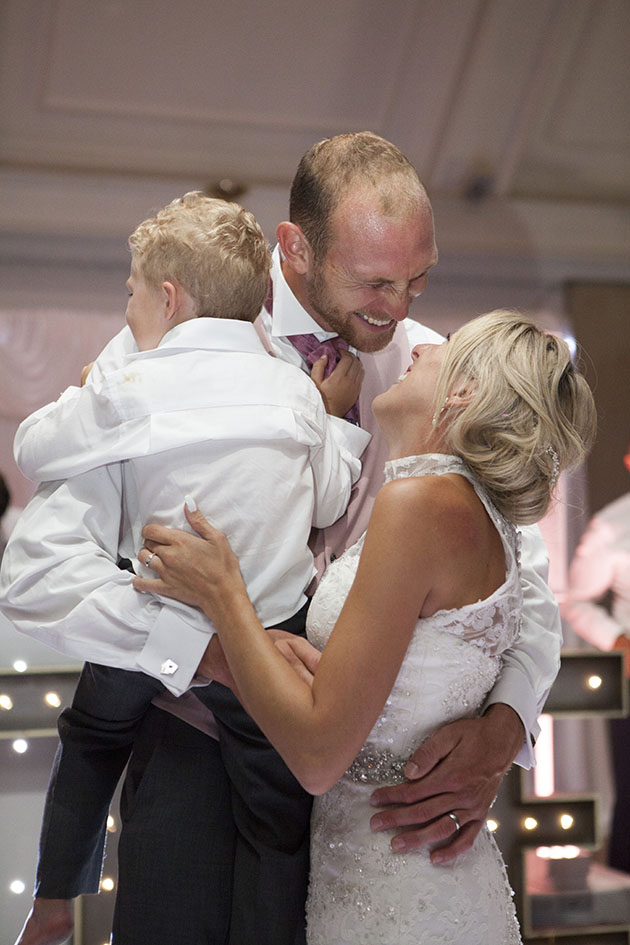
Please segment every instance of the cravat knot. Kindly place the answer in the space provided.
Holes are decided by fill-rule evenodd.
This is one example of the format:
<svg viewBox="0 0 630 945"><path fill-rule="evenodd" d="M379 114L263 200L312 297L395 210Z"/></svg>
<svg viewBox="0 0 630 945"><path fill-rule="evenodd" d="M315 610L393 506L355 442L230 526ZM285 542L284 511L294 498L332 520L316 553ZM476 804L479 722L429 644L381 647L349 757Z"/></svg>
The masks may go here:
<svg viewBox="0 0 630 945"><path fill-rule="evenodd" d="M324 372L324 377L328 377L340 359L340 352L349 348L348 343L339 336L321 341L313 334L289 336L289 340L300 353L310 369L322 356L327 355L328 359Z"/></svg>
<svg viewBox="0 0 630 945"><path fill-rule="evenodd" d="M324 372L324 377L327 378L340 360L340 352L349 348L348 343L342 338L338 336L322 341L321 342L314 334L290 335L288 339L302 356L311 371L314 364L324 355L327 355L327 361ZM345 416L345 419L355 424L360 425L358 402L353 405Z"/></svg>

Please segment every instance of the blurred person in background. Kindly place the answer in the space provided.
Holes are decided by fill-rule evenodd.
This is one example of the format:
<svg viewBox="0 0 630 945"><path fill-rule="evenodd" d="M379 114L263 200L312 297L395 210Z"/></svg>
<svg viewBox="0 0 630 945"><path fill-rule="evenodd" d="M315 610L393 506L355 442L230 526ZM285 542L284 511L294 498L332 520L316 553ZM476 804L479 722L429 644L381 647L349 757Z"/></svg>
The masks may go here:
<svg viewBox="0 0 630 945"><path fill-rule="evenodd" d="M625 675L630 679L630 490L600 510L591 520L577 549L570 568L567 597L561 609L563 617L569 621L574 631L590 643L603 651L620 650L625 654ZM630 718L611 719L610 728L616 799L610 833L608 860L611 867L630 873ZM630 448L624 458L624 463L630 472ZM606 596L610 594L610 607L606 607Z"/></svg>

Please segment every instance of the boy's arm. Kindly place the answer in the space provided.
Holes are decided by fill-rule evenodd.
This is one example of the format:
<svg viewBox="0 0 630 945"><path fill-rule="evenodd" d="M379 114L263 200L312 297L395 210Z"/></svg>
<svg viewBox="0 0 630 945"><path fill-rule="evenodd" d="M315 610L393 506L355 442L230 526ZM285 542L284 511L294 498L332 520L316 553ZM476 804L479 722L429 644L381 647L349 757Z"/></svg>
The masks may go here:
<svg viewBox="0 0 630 945"><path fill-rule="evenodd" d="M326 358L320 358L313 366L309 385L304 389L304 408L302 414L296 414L296 421L305 433L305 442L311 443L310 460L314 481L314 502L312 525L317 528L328 527L344 514L348 505L352 488L360 478L361 472L360 458L371 439L371 434L331 411L331 405L321 388L324 383L337 384L338 395L348 401L340 409L343 414L359 397L363 375L363 370L358 359L343 350L341 359L329 375L327 381L323 380ZM311 384L315 387L319 395L314 398Z"/></svg>
<svg viewBox="0 0 630 945"><path fill-rule="evenodd" d="M25 476L36 482L64 479L108 462L124 458L125 433L118 430L118 413L104 392L108 390L107 378L113 375L124 363L126 356L138 351L130 331L127 326L107 344L91 367L84 387L70 387L54 402L44 406L25 419L19 426L14 443L14 452L17 464ZM142 445L144 432L136 422L135 429L127 431L126 442Z"/></svg>
<svg viewBox="0 0 630 945"><path fill-rule="evenodd" d="M121 331L110 340L92 364L85 380L82 379L82 384L92 384L101 380L108 374L122 366L127 355L137 352L137 346L129 327L125 326Z"/></svg>
<svg viewBox="0 0 630 945"><path fill-rule="evenodd" d="M151 438L150 433L151 419L149 415L123 420L111 395L113 385L108 382L119 377L120 372L115 372L101 383L77 387L69 387L56 402L46 405L26 418L19 426L14 441L15 461L23 475L35 482L44 482L69 478L104 465L143 455L150 451Z"/></svg>
<svg viewBox="0 0 630 945"><path fill-rule="evenodd" d="M360 458L371 438L371 434L347 421L326 414L321 405L315 419L308 422L298 416L298 422L305 423L310 427L311 442L315 433L316 445L310 448L310 459L314 482L314 493L313 526L319 528L326 527L332 524L346 511L352 487L359 479L361 472Z"/></svg>
<svg viewBox="0 0 630 945"><path fill-rule="evenodd" d="M5 551L0 572L0 609L18 629L55 648L74 661L86 660L120 668L144 672L160 680L173 694L179 695L190 686L213 631L210 622L195 612L193 620L184 608L177 608L151 595L140 594L131 587L134 575L117 567L122 487L120 466L108 466L61 483L49 483L39 488L18 522Z"/></svg>

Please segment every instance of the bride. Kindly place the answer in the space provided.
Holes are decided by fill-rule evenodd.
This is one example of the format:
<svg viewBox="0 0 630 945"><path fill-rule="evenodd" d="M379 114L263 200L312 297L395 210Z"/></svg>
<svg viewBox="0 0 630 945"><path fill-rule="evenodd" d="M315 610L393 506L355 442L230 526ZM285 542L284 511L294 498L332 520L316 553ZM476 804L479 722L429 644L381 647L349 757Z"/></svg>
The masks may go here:
<svg viewBox="0 0 630 945"><path fill-rule="evenodd" d="M375 786L404 780L404 764L420 741L448 721L478 714L500 670L501 656L518 635L521 605L518 525L534 522L544 514L560 471L581 463L594 436L595 416L591 391L573 366L567 345L517 313L498 310L468 323L443 344L416 346L410 367L397 384L374 400L373 410L390 449L385 482L377 497L366 534L329 567L312 601L307 624L308 640L323 652L310 681L295 673L265 633L247 596L237 562L224 535L212 528L198 512L187 511L188 521L201 537L152 525L143 531L156 580L136 579L135 586L200 606L215 624L238 696L306 789L317 796L312 816L311 875L307 910L309 945L405 945L440 942L484 945L521 942L504 863L491 835L483 829L470 850L445 867L433 866L427 849L397 854L385 834L370 831L370 796ZM443 819L460 829L456 809Z"/></svg>

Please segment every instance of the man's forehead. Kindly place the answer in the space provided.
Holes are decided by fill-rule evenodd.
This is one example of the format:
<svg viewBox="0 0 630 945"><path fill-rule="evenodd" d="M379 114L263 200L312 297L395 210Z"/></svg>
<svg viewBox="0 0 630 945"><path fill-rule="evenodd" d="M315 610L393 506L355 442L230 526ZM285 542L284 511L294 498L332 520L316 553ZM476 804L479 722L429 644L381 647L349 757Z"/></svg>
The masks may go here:
<svg viewBox="0 0 630 945"><path fill-rule="evenodd" d="M336 259L366 278L391 278L388 274L402 265L411 269L410 277L418 275L437 263L437 252L431 210L419 208L416 212L386 215L373 210L363 213L341 213L336 219L331 231L330 257ZM340 206L337 210L350 211L352 206Z"/></svg>
<svg viewBox="0 0 630 945"><path fill-rule="evenodd" d="M367 238L373 237L378 239L383 232L395 230L414 230L426 237L433 237L433 216L430 203L424 194L418 194L418 200L407 197L400 199L395 205L388 204L386 208L378 191L362 188L348 194L340 200L332 212L330 220L330 228L332 236L362 235Z"/></svg>

